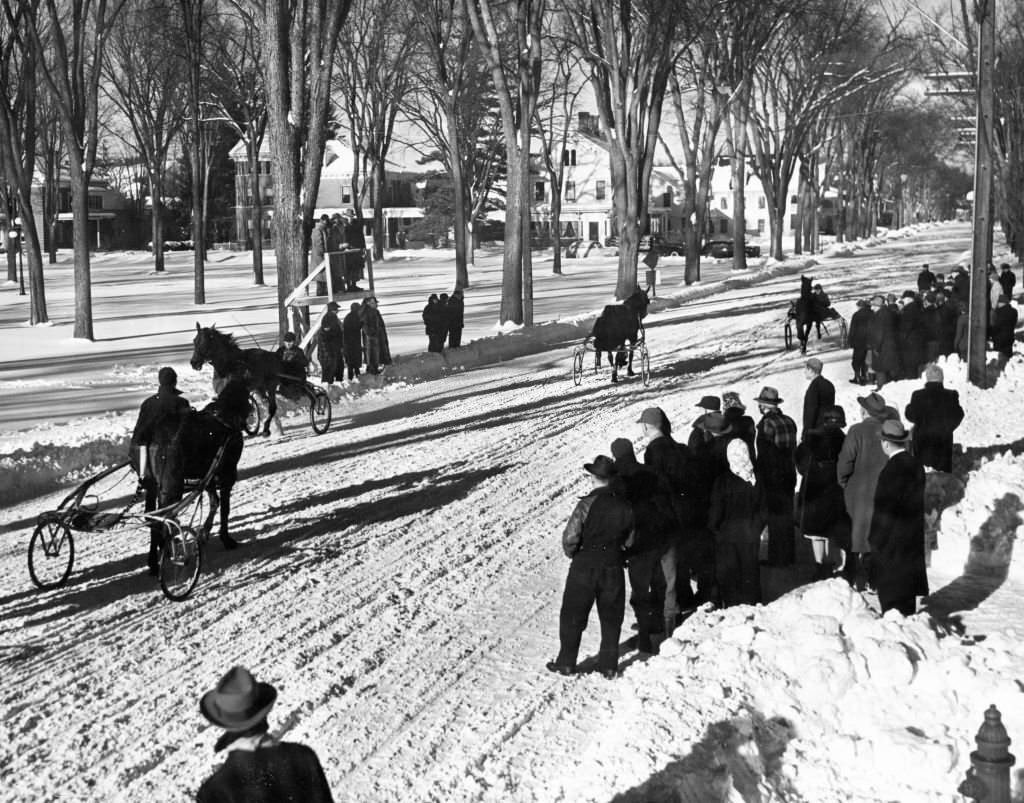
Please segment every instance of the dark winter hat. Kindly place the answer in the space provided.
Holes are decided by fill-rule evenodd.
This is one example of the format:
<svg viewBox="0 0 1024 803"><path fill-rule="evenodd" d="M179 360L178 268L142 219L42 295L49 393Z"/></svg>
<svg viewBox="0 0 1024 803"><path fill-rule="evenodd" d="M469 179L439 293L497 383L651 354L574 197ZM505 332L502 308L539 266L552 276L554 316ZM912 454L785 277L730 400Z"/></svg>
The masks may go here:
<svg viewBox="0 0 1024 803"><path fill-rule="evenodd" d="M703 396L696 406L709 411L720 411L721 407L721 402L717 396Z"/></svg>
<svg viewBox="0 0 1024 803"><path fill-rule="evenodd" d="M332 301L327 304L327 309L330 311L336 311L340 308L338 302Z"/></svg>
<svg viewBox="0 0 1024 803"><path fill-rule="evenodd" d="M901 297L906 299L915 300L917 297L915 292L911 290L905 290Z"/></svg>
<svg viewBox="0 0 1024 803"><path fill-rule="evenodd" d="M859 299L856 303L856 307L870 307L871 302L867 299Z"/></svg>
<svg viewBox="0 0 1024 803"><path fill-rule="evenodd" d="M702 417L700 424L700 428L714 436L721 436L727 434L732 431L732 426L721 412L711 412Z"/></svg>
<svg viewBox="0 0 1024 803"><path fill-rule="evenodd" d="M928 291L924 296L925 303L934 304L936 301L936 293Z"/></svg>
<svg viewBox="0 0 1024 803"><path fill-rule="evenodd" d="M173 368L165 366L160 369L158 373L158 381L160 385L172 388L176 388L177 379L177 375Z"/></svg>
<svg viewBox="0 0 1024 803"><path fill-rule="evenodd" d="M775 407L781 404L783 400L779 395L776 388L768 386L762 388L758 397L754 399L755 403L762 405Z"/></svg>
<svg viewBox="0 0 1024 803"><path fill-rule="evenodd" d="M868 396L862 397L858 396L857 400L863 409L873 416L880 416L885 413L886 404L884 398L876 392L872 392Z"/></svg>
<svg viewBox="0 0 1024 803"><path fill-rule="evenodd" d="M432 293L428 298L428 303L431 302L436 302L440 299L436 293Z"/></svg>
<svg viewBox="0 0 1024 803"><path fill-rule="evenodd" d="M203 695L200 701L200 711L211 722L230 731L243 731L264 720L276 701L278 691L271 684L257 681L245 667L237 666L227 672L220 680L215 688Z"/></svg>
<svg viewBox="0 0 1024 803"><path fill-rule="evenodd" d="M361 306L359 302L353 302L350 307L351 312L357 312L360 310Z"/></svg>
<svg viewBox="0 0 1024 803"><path fill-rule="evenodd" d="M636 458L634 448L632 442L625 438L616 438L611 444L611 452L612 456L616 462L626 461L627 462L636 462Z"/></svg>
<svg viewBox="0 0 1024 803"><path fill-rule="evenodd" d="M736 392L726 392L722 394L723 409L729 409L736 408L744 412L746 408L742 402L738 393Z"/></svg>
<svg viewBox="0 0 1024 803"><path fill-rule="evenodd" d="M889 304L894 304L897 300L897 296L893 293L889 293L886 297L886 302Z"/></svg>
<svg viewBox="0 0 1024 803"><path fill-rule="evenodd" d="M285 334L283 338L284 342L295 342L296 338L295 334L289 331Z"/></svg>
<svg viewBox="0 0 1024 803"><path fill-rule="evenodd" d="M822 421L823 425L829 425L841 427L846 427L846 421L845 412L842 406L834 405L825 409L822 414Z"/></svg>
<svg viewBox="0 0 1024 803"><path fill-rule="evenodd" d="M668 422L667 417L664 412L660 407L650 407L643 410L640 417L636 422L642 424L649 424L663 429Z"/></svg>
<svg viewBox="0 0 1024 803"><path fill-rule="evenodd" d="M584 469L595 476L604 479L609 479L617 474L616 468L612 459L604 455L598 455L593 462L584 464Z"/></svg>
<svg viewBox="0 0 1024 803"><path fill-rule="evenodd" d="M905 443L911 438L910 434L905 428L902 422L898 420L888 420L882 423L880 434L881 439L887 441L894 443Z"/></svg>

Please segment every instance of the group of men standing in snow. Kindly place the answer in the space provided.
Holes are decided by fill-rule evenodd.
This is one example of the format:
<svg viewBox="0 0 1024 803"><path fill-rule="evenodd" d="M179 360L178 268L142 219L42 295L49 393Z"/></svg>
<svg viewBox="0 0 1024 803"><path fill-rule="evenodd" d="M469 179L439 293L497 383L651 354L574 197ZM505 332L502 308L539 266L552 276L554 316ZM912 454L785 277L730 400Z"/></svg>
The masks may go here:
<svg viewBox="0 0 1024 803"><path fill-rule="evenodd" d="M876 392L857 398L862 418L845 432L846 418L820 360L811 357L805 364L806 387L800 437L796 422L782 411L783 400L776 389L767 385L754 400L762 417L755 425L735 391L700 399L701 410L685 443L673 439L671 422L660 407L645 408L637 422L643 429L642 464L629 440L619 437L610 446L611 456L600 455L584 466L596 487L577 503L563 534L563 549L571 561L560 609L558 655L546 668L563 676L576 673L579 647L591 608L596 602L602 635L596 669L608 678L616 676L627 573L637 626L636 647L641 652L657 652L658 639L672 635L682 612L706 601L721 606L761 602L761 566L788 567L794 563L797 532L810 541L815 561L815 580L838 574L860 590L875 588L882 610L896 609L907 616L915 611L917 598L928 593L925 550L925 466L945 472L951 471L954 432L964 415L955 391L944 388L941 368L929 364L924 388L916 391L903 413L914 429L908 432L898 412Z"/></svg>
<svg viewBox="0 0 1024 803"><path fill-rule="evenodd" d="M325 384L345 381L345 371L350 382L359 376L364 356L368 374L379 374L383 367L392 363L386 326L378 309L376 296L369 295L361 303L353 302L344 320L338 318L339 303L330 301L320 323L318 338L317 358L321 366L321 380Z"/></svg>
<svg viewBox="0 0 1024 803"><path fill-rule="evenodd" d="M463 291L457 287L450 297L447 293L431 294L422 312L422 318L428 340L428 352L443 353L447 341L447 348L460 348L464 322L464 300Z"/></svg>

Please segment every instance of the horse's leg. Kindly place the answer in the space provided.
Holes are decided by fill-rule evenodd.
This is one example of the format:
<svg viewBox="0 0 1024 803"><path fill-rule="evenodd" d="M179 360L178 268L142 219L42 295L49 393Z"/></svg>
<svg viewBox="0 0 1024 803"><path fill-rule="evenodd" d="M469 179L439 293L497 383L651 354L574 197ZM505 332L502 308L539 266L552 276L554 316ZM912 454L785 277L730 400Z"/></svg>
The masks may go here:
<svg viewBox="0 0 1024 803"><path fill-rule="evenodd" d="M212 488L207 488L206 492L208 497L209 505L209 510L203 524L203 539L207 538L212 531L213 521L218 509L220 499L218 493Z"/></svg>
<svg viewBox="0 0 1024 803"><path fill-rule="evenodd" d="M220 488L220 539L225 549L230 550L237 548L240 545L229 535L228 523L230 511L230 501L231 485L226 485Z"/></svg>
<svg viewBox="0 0 1024 803"><path fill-rule="evenodd" d="M268 437L270 432L271 423L275 416L277 410L276 395L276 390L273 386L269 386L266 392L266 396L268 403L268 416L263 429L263 436Z"/></svg>
<svg viewBox="0 0 1024 803"><path fill-rule="evenodd" d="M617 352L609 351L608 354L609 362L612 369L611 382L616 383L618 382L617 369L618 371L618 356Z"/></svg>
<svg viewBox="0 0 1024 803"><path fill-rule="evenodd" d="M634 376L633 364L634 348L634 343L630 340L627 362L627 376Z"/></svg>
<svg viewBox="0 0 1024 803"><path fill-rule="evenodd" d="M817 339L820 340L822 336L821 331L821 321L816 320L815 323L816 331L817 335Z"/></svg>

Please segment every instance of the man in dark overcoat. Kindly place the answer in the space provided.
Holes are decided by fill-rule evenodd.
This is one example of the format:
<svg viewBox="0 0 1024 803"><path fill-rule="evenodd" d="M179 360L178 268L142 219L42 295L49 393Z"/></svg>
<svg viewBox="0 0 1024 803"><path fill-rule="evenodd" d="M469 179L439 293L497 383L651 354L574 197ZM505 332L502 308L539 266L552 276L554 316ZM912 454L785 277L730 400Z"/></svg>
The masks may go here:
<svg viewBox="0 0 1024 803"><path fill-rule="evenodd" d="M346 221L345 226L345 247L350 252L345 255L345 272L346 288L348 292L361 292L362 288L357 284L358 280L362 278L365 266L366 242L364 228L364 218L356 216L355 210L349 208L345 210Z"/></svg>
<svg viewBox="0 0 1024 803"><path fill-rule="evenodd" d="M362 331L363 327L362 308L361 304L357 302L352 302L349 313L345 316L342 327L344 336L344 358L347 368L348 379L352 380L359 376L363 360Z"/></svg>
<svg viewBox="0 0 1024 803"><path fill-rule="evenodd" d="M898 419L883 422L880 432L880 442L887 461L879 476L873 504L874 509L869 536L875 567L875 580L882 612L894 609L905 615L912 615L916 609L916 597L928 594L924 534L925 475L922 466L905 448L911 437Z"/></svg>
<svg viewBox="0 0 1024 803"><path fill-rule="evenodd" d="M964 414L957 391L943 388L943 369L931 363L925 370L925 387L914 392L905 410L905 418L913 424L912 439L914 453L923 466L949 473L952 469L953 433L963 420Z"/></svg>
<svg viewBox="0 0 1024 803"><path fill-rule="evenodd" d="M956 336L959 313L956 303L943 291L936 291L936 308L938 312L938 326L939 354L948 356L956 352Z"/></svg>
<svg viewBox="0 0 1024 803"><path fill-rule="evenodd" d="M452 349L461 347L461 338L464 325L464 296L462 288L456 288L449 299L446 309L448 340L448 347Z"/></svg>
<svg viewBox="0 0 1024 803"><path fill-rule="evenodd" d="M869 336L870 326L873 315L870 303L867 299L857 300L857 309L851 317L848 333L848 343L852 350L851 363L854 375L850 381L856 384L865 385L868 380L867 358L870 340Z"/></svg>
<svg viewBox="0 0 1024 803"><path fill-rule="evenodd" d="M922 308L912 290L903 293L898 322L899 331L901 374L904 378L918 379L925 360L925 328Z"/></svg>
<svg viewBox="0 0 1024 803"><path fill-rule="evenodd" d="M1005 360L1012 355L1015 335L1015 330L1018 320L1018 312L1009 302L1009 298L1005 295L999 295L997 305L992 314L992 321L989 327L989 336L992 341L993 347Z"/></svg>
<svg viewBox="0 0 1024 803"><path fill-rule="evenodd" d="M278 741L270 735L267 717L277 699L277 690L271 684L257 681L245 667L236 666L223 676L214 689L204 694L200 701L200 711L207 720L225 730L215 745L215 751L229 749L225 763L199 787L196 803L280 803L284 801L302 801L306 803L332 803L333 798L319 759L312 749L299 743Z"/></svg>
<svg viewBox="0 0 1024 803"><path fill-rule="evenodd" d="M619 640L625 605L624 563L626 550L632 545L635 535L634 514L619 485L611 485L616 473L614 462L607 456L601 455L583 466L593 479L594 489L579 500L563 532L562 543L564 552L571 560L563 594L559 620L560 649L557 658L546 665L549 671L567 675L575 673L580 643L591 609L596 602L601 632L598 667L601 674L610 679L617 675Z"/></svg>
<svg viewBox="0 0 1024 803"><path fill-rule="evenodd" d="M820 359L812 357L805 364L805 378L810 380L804 396L802 421L803 427L801 438L806 438L807 433L821 426L823 412L835 404L835 387L829 380L822 375L823 365Z"/></svg>
<svg viewBox="0 0 1024 803"><path fill-rule="evenodd" d="M318 333L318 344L317 357L321 367L321 379L323 383L328 384L343 380L344 376L343 346L344 342L342 325L337 315L339 307L338 303L332 300L328 304L320 323L320 329Z"/></svg>
<svg viewBox="0 0 1024 803"><path fill-rule="evenodd" d="M928 264L924 264L920 273L918 274L917 281L918 292L923 294L932 290L936 281L936 276L931 272Z"/></svg>
<svg viewBox="0 0 1024 803"><path fill-rule="evenodd" d="M780 406L782 401L776 388L765 386L755 400L763 416L757 425L755 469L765 508L765 517L769 531L768 562L771 566L782 567L792 565L795 555L794 491L796 487L795 450L798 443L796 423L782 412Z"/></svg>
<svg viewBox="0 0 1024 803"><path fill-rule="evenodd" d="M897 377L900 369L900 362L898 338L898 319L894 304L890 306L880 294L871 299L872 316L868 334L869 346L871 353L872 369L875 373L878 390L888 382Z"/></svg>
<svg viewBox="0 0 1024 803"><path fill-rule="evenodd" d="M1016 282L1016 278L1010 265L1004 262L1001 266L1001 271L998 277L998 281L1001 288L1001 293L1011 300L1013 297L1013 293Z"/></svg>
<svg viewBox="0 0 1024 803"><path fill-rule="evenodd" d="M311 232L310 239L310 246L309 273L316 269L324 259L328 249L327 245L329 218L325 213L318 219ZM317 279L317 289L318 295L326 295L327 291L326 279L323 273Z"/></svg>
<svg viewBox="0 0 1024 803"><path fill-rule="evenodd" d="M367 296L364 300L360 313L362 320L363 348L366 358L367 372L371 374L380 374L383 366L391 365L392 361L387 330L381 314L378 309L378 303L375 296Z"/></svg>
<svg viewBox="0 0 1024 803"><path fill-rule="evenodd" d="M422 318L428 340L428 352L439 353L443 351L444 339L442 335L444 331L443 318L445 313L440 304L438 294L430 294L427 304L422 311Z"/></svg>

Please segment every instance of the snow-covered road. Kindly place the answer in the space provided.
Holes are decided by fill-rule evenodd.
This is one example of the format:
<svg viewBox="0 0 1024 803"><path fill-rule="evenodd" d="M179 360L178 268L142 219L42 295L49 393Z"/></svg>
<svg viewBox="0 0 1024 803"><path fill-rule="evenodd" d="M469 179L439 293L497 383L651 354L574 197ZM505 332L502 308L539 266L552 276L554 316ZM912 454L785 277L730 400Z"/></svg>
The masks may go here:
<svg viewBox="0 0 1024 803"><path fill-rule="evenodd" d="M230 554L211 542L200 583L190 600L169 604L143 570L146 535L134 530L78 537L76 570L66 588L44 593L32 589L24 566L28 531L18 528L0 538L0 769L5 801L185 801L221 759L212 752L215 732L198 713L198 698L229 667L240 662L281 690L270 723L276 734L314 746L340 801L604 801L641 784L669 761L689 756L675 771L678 800L849 800L836 789L801 790L791 774L765 798L757 780L733 771L733 791L716 787L714 749L696 750L711 725L735 717L738 701L720 687L672 685L655 672L668 658L634 664L618 682L590 675L566 680L543 670L557 648L557 608L567 565L559 544L561 528L586 480L580 466L620 436L638 438L637 416L644 406L660 405L685 430L701 395L736 389L748 403L765 383L776 386L794 414L804 391L800 355L782 350L782 321L797 280L790 275L667 310L646 321L654 378L648 389L633 379L614 387L588 373L580 388L570 383L570 355L560 349L338 405L332 431L317 439L300 422L290 422L283 437L247 442L233 504L232 531L246 546ZM844 259L829 260L812 271L847 318L861 294L910 287L922 261L944 270L966 246L967 227L947 225ZM833 339L814 343L852 421L858 388L847 383L849 355ZM639 718L645 695L674 694L671 719ZM9 508L8 521L25 521L57 500L55 496ZM636 737L647 748L632 750L621 723L650 731ZM581 655L596 653L596 625L585 634Z"/></svg>

